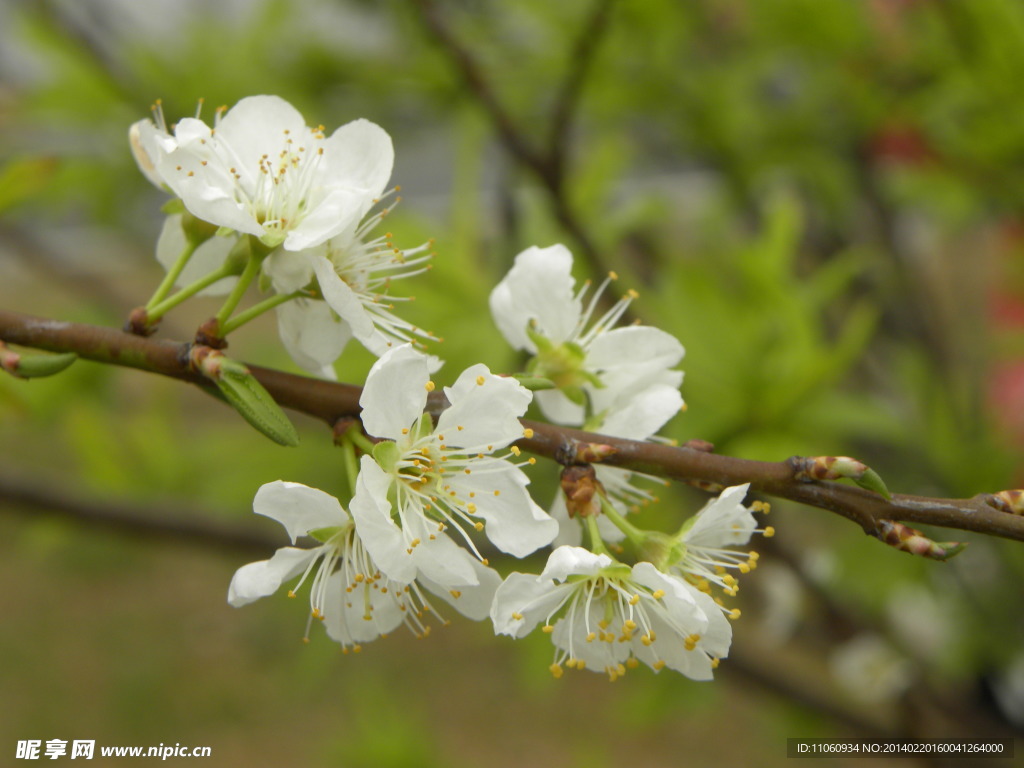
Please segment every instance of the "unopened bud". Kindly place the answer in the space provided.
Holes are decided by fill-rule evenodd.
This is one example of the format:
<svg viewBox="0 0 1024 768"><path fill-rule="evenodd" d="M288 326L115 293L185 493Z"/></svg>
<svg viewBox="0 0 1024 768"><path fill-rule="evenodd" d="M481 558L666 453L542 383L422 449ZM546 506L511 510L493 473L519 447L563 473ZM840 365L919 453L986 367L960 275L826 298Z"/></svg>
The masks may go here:
<svg viewBox="0 0 1024 768"><path fill-rule="evenodd" d="M1014 489L1016 490L1004 490L992 495L989 500L989 504L999 510L1009 514L1024 515L1024 490Z"/></svg>
<svg viewBox="0 0 1024 768"><path fill-rule="evenodd" d="M64 370L72 364L77 358L76 353L44 354L26 354L14 352L0 341L0 367L15 377L27 379L32 378L40 378L53 375Z"/></svg>
<svg viewBox="0 0 1024 768"><path fill-rule="evenodd" d="M960 542L936 542L926 537L922 532L897 522L886 520L878 521L879 538L885 543L899 550L908 552L915 555L942 561L949 559L964 549L968 545Z"/></svg>
<svg viewBox="0 0 1024 768"><path fill-rule="evenodd" d="M820 456L818 457L794 457L789 460L795 471L795 479L809 481L849 479L859 486L877 493L890 500L891 495L879 474L863 463L851 457L838 456Z"/></svg>

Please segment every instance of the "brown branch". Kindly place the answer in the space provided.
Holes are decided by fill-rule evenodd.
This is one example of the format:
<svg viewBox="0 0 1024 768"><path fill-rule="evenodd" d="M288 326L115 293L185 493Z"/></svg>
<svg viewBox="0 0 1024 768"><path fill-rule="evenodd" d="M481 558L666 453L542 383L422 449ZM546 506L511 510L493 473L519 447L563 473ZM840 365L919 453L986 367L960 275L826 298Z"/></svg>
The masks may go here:
<svg viewBox="0 0 1024 768"><path fill-rule="evenodd" d="M830 511L856 522L866 533L878 536L878 521L893 520L964 530L1024 541L1024 517L993 508L988 493L968 499L942 499L896 494L890 502L874 492L834 482L801 480L795 461L767 462L724 456L686 446L676 447L611 437L524 419L523 426L532 430L532 436L518 442L521 448L562 463L570 463L589 446L602 446L602 463L681 481L729 485L749 483L755 491ZM0 341L57 352L73 352L86 359L144 370L201 385L203 380L189 369L187 358L188 345L132 336L113 329L44 319L0 310ZM319 418L332 427L339 418L358 416L361 387L324 381L259 367L250 366L256 377L281 406ZM434 399L431 409L441 409L444 403Z"/></svg>
<svg viewBox="0 0 1024 768"><path fill-rule="evenodd" d="M287 543L283 536L264 535L253 529L250 521L242 525L217 520L215 515L183 512L179 506L159 505L146 501L144 514L138 505L106 499L101 501L69 496L53 489L60 484L33 483L0 471L0 508L59 517L86 524L92 529L99 529L149 538L164 543L172 541L224 550L239 550L248 553L267 553Z"/></svg>

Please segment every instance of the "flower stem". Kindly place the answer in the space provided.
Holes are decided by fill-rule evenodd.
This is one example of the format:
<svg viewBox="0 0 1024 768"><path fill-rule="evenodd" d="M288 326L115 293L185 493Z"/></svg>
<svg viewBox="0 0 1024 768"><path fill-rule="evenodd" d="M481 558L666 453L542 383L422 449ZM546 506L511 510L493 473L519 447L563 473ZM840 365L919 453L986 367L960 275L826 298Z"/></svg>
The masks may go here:
<svg viewBox="0 0 1024 768"><path fill-rule="evenodd" d="M374 443L357 429L352 429L345 435L351 440L355 447L359 448L362 452L368 455L373 455Z"/></svg>
<svg viewBox="0 0 1024 768"><path fill-rule="evenodd" d="M595 515L589 515L584 518L590 538L590 548L593 553L598 554L604 554L614 558L611 553L607 548L601 536Z"/></svg>
<svg viewBox="0 0 1024 768"><path fill-rule="evenodd" d="M147 317L149 322L155 322L170 310L187 299L220 280L234 275L237 271L227 263L169 297L162 300L153 306L147 308Z"/></svg>
<svg viewBox="0 0 1024 768"><path fill-rule="evenodd" d="M354 496L359 468L356 452L356 447L352 437L352 433L355 429L350 429L342 438L338 444L342 451L342 458L350 496Z"/></svg>
<svg viewBox="0 0 1024 768"><path fill-rule="evenodd" d="M270 310L293 299L308 296L307 292L301 290L288 294L278 294L262 301L237 315L219 327L221 335L225 336L238 328Z"/></svg>
<svg viewBox="0 0 1024 768"><path fill-rule="evenodd" d="M244 269L236 285L223 304L215 317L222 336L226 335L227 331L223 330L229 318L237 307L252 281L255 279L263 260L263 256L250 253Z"/></svg>
<svg viewBox="0 0 1024 768"><path fill-rule="evenodd" d="M187 241L185 247L165 276L145 307L148 314L152 317L152 310L166 298L173 288L178 278L197 248L197 244Z"/></svg>
<svg viewBox="0 0 1024 768"><path fill-rule="evenodd" d="M601 506L604 514L630 541L633 545L641 545L645 539L645 532L632 525L625 517L618 512L604 494L600 494Z"/></svg>

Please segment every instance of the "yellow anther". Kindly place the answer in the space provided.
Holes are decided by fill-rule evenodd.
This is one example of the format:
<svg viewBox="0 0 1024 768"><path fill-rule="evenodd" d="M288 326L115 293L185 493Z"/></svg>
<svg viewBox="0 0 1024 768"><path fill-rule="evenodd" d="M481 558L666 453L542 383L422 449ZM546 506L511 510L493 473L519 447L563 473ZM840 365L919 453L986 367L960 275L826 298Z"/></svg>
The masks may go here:
<svg viewBox="0 0 1024 768"><path fill-rule="evenodd" d="M775 534L775 529L771 526L767 526L763 532L763 536L767 538L772 538Z"/></svg>
<svg viewBox="0 0 1024 768"><path fill-rule="evenodd" d="M407 435L409 433L409 429L407 428L403 428L402 427L401 432L403 435Z"/></svg>
<svg viewBox="0 0 1024 768"><path fill-rule="evenodd" d="M420 545L421 541L419 538L416 538L411 541L411 546L415 548L416 547Z"/></svg>
<svg viewBox="0 0 1024 768"><path fill-rule="evenodd" d="M498 489L494 490L493 495L497 497L498 496L500 496L500 490L496 490Z"/></svg>
<svg viewBox="0 0 1024 768"><path fill-rule="evenodd" d="M557 663L553 663L549 668L549 670L555 679L560 679L564 672L563 668Z"/></svg>
<svg viewBox="0 0 1024 768"><path fill-rule="evenodd" d="M655 599L662 599L665 595L665 591L660 589L653 591L652 596Z"/></svg>
<svg viewBox="0 0 1024 768"><path fill-rule="evenodd" d="M428 381L425 385L425 389L429 392L433 392L435 389L435 385L433 381Z"/></svg>
<svg viewBox="0 0 1024 768"><path fill-rule="evenodd" d="M530 428L526 428L523 432L523 436L528 439L530 439L534 437L534 432L535 431Z"/></svg>
<svg viewBox="0 0 1024 768"><path fill-rule="evenodd" d="M614 271L609 271L608 276L611 280L618 280L619 278L618 274Z"/></svg>
<svg viewBox="0 0 1024 768"><path fill-rule="evenodd" d="M288 598L295 598L296 594L293 590L289 590L287 594Z"/></svg>
<svg viewBox="0 0 1024 768"><path fill-rule="evenodd" d="M361 573L357 573L354 577L354 581L357 583L362 583L365 579L365 575Z"/></svg>
<svg viewBox="0 0 1024 768"><path fill-rule="evenodd" d="M636 669L639 665L639 661L634 657L632 656L627 659L625 663L627 668L632 669Z"/></svg>
<svg viewBox="0 0 1024 768"><path fill-rule="evenodd" d="M461 595L461 591L457 590L450 590L450 595L451 593L452 597L457 599L462 596Z"/></svg>
<svg viewBox="0 0 1024 768"><path fill-rule="evenodd" d="M477 532L483 531L484 527L484 523L481 521L477 521L474 523L474 527Z"/></svg>
<svg viewBox="0 0 1024 768"><path fill-rule="evenodd" d="M512 614L512 618L517 621L519 621L523 619L523 615L521 613L517 612L513 612Z"/></svg>
<svg viewBox="0 0 1024 768"><path fill-rule="evenodd" d="M596 633L592 632L590 632L586 637L586 642L590 643L594 641L597 637Z"/></svg>
<svg viewBox="0 0 1024 768"><path fill-rule="evenodd" d="M714 669L718 668L721 659L714 657L710 659L710 666Z"/></svg>
<svg viewBox="0 0 1024 768"><path fill-rule="evenodd" d="M639 594L633 594L629 600L629 604L634 606L638 604L641 598Z"/></svg>
<svg viewBox="0 0 1024 768"><path fill-rule="evenodd" d="M517 457L521 455L521 451L518 446L513 445L510 448L511 453Z"/></svg>
<svg viewBox="0 0 1024 768"><path fill-rule="evenodd" d="M536 464L536 458L532 457L531 456L528 460L528 462L531 466Z"/></svg>
<svg viewBox="0 0 1024 768"><path fill-rule="evenodd" d="M547 624L542 627L542 632L549 634L553 632L554 628L551 624Z"/></svg>
<svg viewBox="0 0 1024 768"><path fill-rule="evenodd" d="M733 608L729 614L729 618L735 620L741 616L741 611L737 608Z"/></svg>
<svg viewBox="0 0 1024 768"><path fill-rule="evenodd" d="M635 621L631 619L627 619L623 624L623 629L628 632L631 632L636 630L638 626Z"/></svg>
<svg viewBox="0 0 1024 768"><path fill-rule="evenodd" d="M664 668L666 664L664 660L657 660L652 666L653 670L659 671Z"/></svg>
<svg viewBox="0 0 1024 768"><path fill-rule="evenodd" d="M477 510L476 504L470 503L468 504L467 505L467 512L470 514L475 514Z"/></svg>
<svg viewBox="0 0 1024 768"><path fill-rule="evenodd" d="M751 568L750 563L741 563L738 565L738 569L741 573L746 574L750 572Z"/></svg>
<svg viewBox="0 0 1024 768"><path fill-rule="evenodd" d="M484 376L481 375L476 378L476 381L477 385L481 385L482 386L485 382L486 380Z"/></svg>

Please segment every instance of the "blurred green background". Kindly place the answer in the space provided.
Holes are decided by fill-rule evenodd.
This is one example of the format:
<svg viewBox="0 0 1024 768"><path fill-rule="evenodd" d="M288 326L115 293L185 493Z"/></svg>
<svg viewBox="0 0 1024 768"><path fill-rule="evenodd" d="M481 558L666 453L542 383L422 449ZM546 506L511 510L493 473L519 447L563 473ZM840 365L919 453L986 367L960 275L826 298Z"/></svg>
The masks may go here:
<svg viewBox="0 0 1024 768"><path fill-rule="evenodd" d="M327 130L361 116L379 123L394 137L403 201L389 224L399 245L436 238L435 269L417 283L410 318L443 337L441 384L475 361L511 371L519 362L490 323L486 296L521 248L563 241L578 254L579 280L613 268L639 294L636 316L675 334L687 348L683 392L689 406L664 434L712 441L721 453L767 460L822 454L855 454L880 472L895 492L964 497L1024 484L1024 6L1014 0L796 0L494 1L244 0L212 2L6 0L0 3L0 307L39 315L118 327L161 279L153 254L164 197L137 172L126 131L160 97L169 121L258 93L278 93ZM401 630L346 657L319 631L303 646L306 608L279 595L236 612L224 600L233 569L269 555L280 531L251 514L251 499L261 483L284 478L338 492L340 468L326 429L298 416L302 447L278 449L200 391L144 374L79 362L61 376L28 383L0 377L0 574L6 582L0 638L0 754L12 761L17 739L96 739L99 744L209 744L214 765L429 766L784 765L787 736L1007 737L1024 729L1024 558L1020 544L940 531L935 538L969 540L968 551L947 564L922 561L885 547L829 513L776 502L759 570L744 579L733 654L710 685L639 669L614 684L590 672L550 679L547 637L496 641L487 626L457 620L420 642ZM294 372L270 317L233 336L234 355ZM698 493L671 488L645 518L668 531L703 503ZM218 305L197 299L172 312L160 328L162 338L186 339ZM207 539L146 532L145 522L180 516L209 522L230 532ZM342 379L359 383L373 360L352 346L337 365ZM556 472L542 461L533 474L538 502L552 497ZM96 507L140 520L116 529L82 518ZM478 85L468 87L450 39L474 62Z"/></svg>

